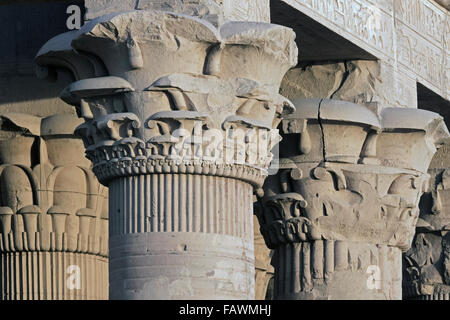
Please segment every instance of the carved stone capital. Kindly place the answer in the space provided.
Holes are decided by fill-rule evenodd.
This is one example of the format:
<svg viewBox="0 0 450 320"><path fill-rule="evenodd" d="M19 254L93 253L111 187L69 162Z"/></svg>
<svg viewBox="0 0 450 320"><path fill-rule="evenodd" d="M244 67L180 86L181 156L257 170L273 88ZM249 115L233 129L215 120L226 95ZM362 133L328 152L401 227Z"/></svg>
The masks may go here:
<svg viewBox="0 0 450 320"><path fill-rule="evenodd" d="M181 173L214 175L241 179L258 186L262 184L272 157L270 150L278 141L278 134L275 129L283 114L292 112L293 108L290 102L277 93L284 73L297 61L297 49L294 42L295 34L288 28L266 23L227 22L216 27L205 20L180 14L153 10L106 15L90 21L80 30L55 37L41 49L36 58L38 65L45 68L70 68L76 81L66 88L61 95L65 101L76 106L79 113L86 121L76 130L85 143L87 157L93 162L95 175L105 184L114 177L150 173Z"/></svg>
<svg viewBox="0 0 450 320"><path fill-rule="evenodd" d="M83 156L83 142L73 135L74 129L82 122L77 117L70 115L56 115L44 118L40 118L24 114L4 113L0 115L0 184L1 188L0 215L0 300L51 299L106 299L108 243L108 220L106 188L100 185L90 169L90 163ZM66 268L72 265L78 267L83 276L95 278L92 283L84 284L77 290L65 290L67 274Z"/></svg>
<svg viewBox="0 0 450 320"><path fill-rule="evenodd" d="M449 140L450 136L442 118L438 115L424 110L388 108L375 113L366 107L346 102L325 100L294 100L296 111L282 120L281 127L283 139L280 143L279 172L266 180L255 210L261 226L261 232L269 248L277 250L283 247L306 242L316 243L325 241L362 244L397 248L405 251L411 246L419 213L419 202L428 182L427 168L436 149ZM380 297L400 298L386 291ZM334 294L323 292L321 288L318 296Z"/></svg>
<svg viewBox="0 0 450 320"><path fill-rule="evenodd" d="M108 185L111 198L110 242L111 258L110 262L111 298L134 299L233 298L254 299L254 272L252 202L253 188L261 188L273 156L270 151L279 140L278 125L282 117L295 109L290 102L278 93L280 83L286 71L297 63L297 48L294 40L295 34L291 29L267 23L251 22L222 22L216 19L213 26L207 16L195 16L158 10L153 6L144 11L137 10L101 16L85 24L80 30L60 35L47 42L37 55L36 62L42 68L64 68L72 71L75 81L63 90L61 96L64 101L76 106L79 116L86 120L75 131L84 141L87 157L93 164L93 170L101 183ZM132 268L136 260L145 267L137 281ZM201 4L193 4L177 12L203 12ZM203 280L205 273L208 278L208 289ZM203 251L201 260L197 257L199 249Z"/></svg>
<svg viewBox="0 0 450 320"><path fill-rule="evenodd" d="M318 165L307 163L295 163L283 158L280 163L279 174L268 178L266 191L261 203L262 232L270 249L284 243L329 239L336 240L363 241L369 243L391 245L405 250L410 246L418 216L418 203L428 176L411 170L402 170L379 166L336 163L323 163ZM278 191L280 194L270 195Z"/></svg>

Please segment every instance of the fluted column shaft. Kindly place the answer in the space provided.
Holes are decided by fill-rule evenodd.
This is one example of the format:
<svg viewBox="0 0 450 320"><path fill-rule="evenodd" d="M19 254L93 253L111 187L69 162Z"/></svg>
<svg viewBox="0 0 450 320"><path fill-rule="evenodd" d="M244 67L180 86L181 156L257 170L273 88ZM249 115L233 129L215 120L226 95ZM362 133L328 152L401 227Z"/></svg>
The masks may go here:
<svg viewBox="0 0 450 320"><path fill-rule="evenodd" d="M110 298L118 299L254 299L254 259L252 197L253 190L260 188L267 174L272 155L270 151L279 136L275 129L283 115L293 111L292 104L278 93L280 83L286 71L298 62L295 35L291 29L266 23L224 22L207 14L202 4L188 4L190 13L199 15L195 17L187 16L184 5L180 3L176 13L151 9L117 13L100 17L88 22L79 32L60 35L49 41L38 53L37 61L43 70L57 66L70 69L76 81L63 90L62 98L77 108L78 113L86 121L76 129L85 142L86 156L93 162L93 170L99 180L110 188ZM212 1L207 8L216 12L217 6Z"/></svg>
<svg viewBox="0 0 450 320"><path fill-rule="evenodd" d="M253 222L251 216L253 192L251 184L234 179L213 176L186 174L152 174L120 178L110 182L110 248L111 256L110 279L110 297L130 299L208 299L212 297L216 299L248 299L254 297L254 282Z"/></svg>

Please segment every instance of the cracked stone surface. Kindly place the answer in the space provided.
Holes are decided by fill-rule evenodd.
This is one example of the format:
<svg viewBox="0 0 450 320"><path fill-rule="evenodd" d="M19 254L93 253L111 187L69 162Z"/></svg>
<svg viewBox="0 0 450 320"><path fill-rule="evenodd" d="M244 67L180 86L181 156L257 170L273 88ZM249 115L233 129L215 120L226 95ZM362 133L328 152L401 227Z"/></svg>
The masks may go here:
<svg viewBox="0 0 450 320"><path fill-rule="evenodd" d="M401 299L401 252L410 249L418 219L420 198L428 183L428 167L437 149L450 141L450 135L442 119L438 114L423 110L398 108L374 109L344 101L325 99L293 99L296 111L283 119L280 128L283 138L280 145L279 173L266 179L263 189L257 193L259 200L255 206L255 212L259 220L261 232L268 247L274 250L272 262L275 270L274 299Z"/></svg>
<svg viewBox="0 0 450 320"><path fill-rule="evenodd" d="M255 295L255 272L252 207L254 190L260 188L267 175L272 155L270 151L279 138L276 128L284 115L294 111L291 101L279 94L279 86L286 71L297 63L295 35L291 29L263 22L228 21L222 24L214 22L202 2L198 5L177 7L176 13L166 10L156 10L152 1L147 9L102 15L87 23L79 30L59 35L47 42L38 53L36 60L41 69L66 68L73 73L75 80L62 91L61 98L76 108L84 123L77 127L76 133L83 138L87 156L99 181L109 187L110 207L110 299L253 299ZM186 15L194 7L196 16ZM173 4L187 4L182 1L167 1Z"/></svg>
<svg viewBox="0 0 450 320"><path fill-rule="evenodd" d="M341 100L364 105L378 104L380 108L391 107L408 107L413 108L417 106L417 102L415 98L395 97L395 90L392 90L392 76L389 71L385 66L383 62L359 60L336 63L312 65L294 68L288 71L281 85L280 93L292 100L299 98L321 98Z"/></svg>

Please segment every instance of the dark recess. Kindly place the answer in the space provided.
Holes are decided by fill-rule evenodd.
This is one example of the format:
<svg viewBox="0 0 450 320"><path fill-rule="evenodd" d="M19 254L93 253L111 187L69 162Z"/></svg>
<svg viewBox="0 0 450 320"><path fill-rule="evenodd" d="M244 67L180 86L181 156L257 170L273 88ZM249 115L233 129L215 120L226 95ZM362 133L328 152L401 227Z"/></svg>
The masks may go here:
<svg viewBox="0 0 450 320"><path fill-rule="evenodd" d="M427 110L438 113L443 117L448 128L450 128L450 101L447 100L426 87L420 83L417 83L418 108L421 109Z"/></svg>
<svg viewBox="0 0 450 320"><path fill-rule="evenodd" d="M299 50L299 65L317 64L336 61L355 60L377 60L377 58L326 27L285 3L279 0L270 0L271 22L292 28L296 33L296 40Z"/></svg>

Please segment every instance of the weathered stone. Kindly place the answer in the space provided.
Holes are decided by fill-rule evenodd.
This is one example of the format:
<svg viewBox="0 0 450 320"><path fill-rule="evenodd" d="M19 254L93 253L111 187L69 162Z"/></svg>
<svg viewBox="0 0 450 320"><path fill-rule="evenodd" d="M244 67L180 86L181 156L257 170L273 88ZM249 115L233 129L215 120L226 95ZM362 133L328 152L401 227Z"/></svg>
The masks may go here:
<svg viewBox="0 0 450 320"><path fill-rule="evenodd" d="M255 300L262 300L266 299L269 288L269 282L273 277L274 271L273 267L270 263L273 252L266 246L263 238L260 232L260 225L255 215L254 218L254 232L255 254Z"/></svg>
<svg viewBox="0 0 450 320"><path fill-rule="evenodd" d="M75 130L84 140L87 157L93 162L93 169L100 182L110 187L110 298L115 299L254 299L254 271L252 199L253 188L260 188L267 174L272 155L270 151L279 136L275 129L283 115L293 111L291 103L277 92L285 72L298 62L293 30L268 23L227 22L217 27L203 19L173 12L153 10L154 2L150 8L102 16L84 25L80 30L57 36L49 41L38 53L36 60L41 68L65 67L73 71L76 81L64 89L61 96L66 102L75 105L78 113L86 121ZM191 7L203 13L204 6Z"/></svg>
<svg viewBox="0 0 450 320"><path fill-rule="evenodd" d="M341 101L321 99L293 99L296 111L282 120L281 127L283 138L280 145L279 173L266 179L263 192L258 192L260 199L255 207L261 226L261 232L269 248L275 250L273 264L275 268L275 298L282 299L401 299L401 251L409 248L414 235L419 209L419 201L428 180L427 169L437 148L450 141L450 136L441 116L431 112L413 109L385 108L377 114L363 106Z"/></svg>
<svg viewBox="0 0 450 320"><path fill-rule="evenodd" d="M160 2L152 0L138 0L137 2L136 9L145 10L159 10L180 13L201 18L212 23L212 24L216 26L223 24L224 20L224 15L220 5L213 0L204 0L192 2L193 1L179 0L165 0Z"/></svg>
<svg viewBox="0 0 450 320"><path fill-rule="evenodd" d="M16 113L1 113L0 144L0 182L1 186L0 213L0 300L75 299L107 299L108 270L108 253L107 200L105 188L99 184L90 169L90 163L83 156L83 142L74 136L74 130L82 122L77 117L63 114L42 118Z"/></svg>
<svg viewBox="0 0 450 320"><path fill-rule="evenodd" d="M310 65L303 67L294 68L288 71L282 82L280 93L290 99L309 98L321 98L341 100L365 105L370 105L376 103L380 108L395 107L400 107L417 108L417 95L415 91L415 80L408 86L413 89L412 93L402 95L399 97L398 93L408 78L403 77L400 81L383 62L373 61L357 60L337 63Z"/></svg>
<svg viewBox="0 0 450 320"><path fill-rule="evenodd" d="M59 121L41 121L54 114L75 114L75 110L51 97L63 82L74 82L63 91L62 99L76 106L76 112L87 121L76 130L84 139L88 154L102 183L113 185L115 241L111 273L117 280L111 289L128 298L182 298L195 296L202 278L218 285L204 296L228 299L232 296L248 297L255 279L255 298L263 299L274 269L267 264L272 256L277 272L275 281L278 298L399 298L399 252L409 246L421 191L426 190L425 173L435 146L446 133L433 114L396 110L391 107L416 108L418 104L417 82L448 99L448 44L449 14L444 9L446 1L412 0L385 1L357 0L321 1L284 0L270 1L205 0L195 1L175 0L85 1L87 21L109 14L79 31L57 37L39 53L37 75L54 80L57 73L59 82L42 84L21 75L3 77L0 86L0 150L0 163L15 163L3 170L0 179L3 217L16 213L24 218L4 219L6 227L34 231L37 207L27 175L19 168L36 166L36 137L50 136L52 130L69 135ZM319 216L321 239L308 236L270 250L262 243L261 235L255 231L255 278L247 269L251 263L251 221L248 216L252 187L258 189L267 173L267 163L271 158L268 148L254 150L251 142L262 140L292 108L288 99L311 98L320 99L304 108L301 119L290 118L281 124L284 134L280 174L288 177L280 188L301 187L284 198L268 199L276 210L298 210L309 214L334 212L341 218ZM446 222L447 195L444 171L450 167L447 146L437 152L427 173L432 176L429 189L421 199L417 235L406 257L405 298L437 299L448 298L448 259ZM77 182L77 158L61 151L72 140L44 139L52 166L70 166L53 182L56 189L52 207L47 210L57 234L65 229L61 221L73 215L87 190ZM276 20L297 29L305 60L285 76L278 96L278 87L285 70L280 51L275 28L264 31L262 25L226 23L230 20L269 22L270 10ZM367 290L368 268L380 264L384 289ZM216 254L224 253L209 243L224 243L229 256L219 265L210 264ZM205 261L200 259L181 270L177 265L194 259L201 251L206 253ZM92 212L83 210L79 214L84 230ZM385 218L399 215L412 221L400 223ZM219 166L217 157L235 161L232 165ZM147 255L147 251L162 253L159 261ZM162 260L174 262L175 267L161 267ZM132 277L146 275L146 285ZM308 190L320 190L317 201ZM309 265L310 274L295 271ZM301 168L311 180L293 171ZM155 10L174 13L167 15L152 14ZM381 202L384 213L376 220ZM323 98L357 103L329 102ZM187 22L180 14L196 18ZM135 10L151 14L132 15ZM72 76L60 71L71 68ZM39 259L51 257L44 251ZM157 233L171 233L167 239ZM299 263L286 273L292 262ZM26 113L36 118L10 113ZM245 135L234 134L241 128ZM232 140L238 144L226 148ZM365 223L373 219L381 223Z"/></svg>
<svg viewBox="0 0 450 320"><path fill-rule="evenodd" d="M37 79L32 69L30 75L3 75L0 79L0 113L17 113L26 114L38 117L46 117L57 114L70 114L76 116L75 110L58 98L58 93L74 79L63 73L59 73L57 81L42 81Z"/></svg>
<svg viewBox="0 0 450 320"><path fill-rule="evenodd" d="M449 11L435 2L427 0L397 0L393 1L349 0L332 1L326 4L321 0L283 0L279 3L295 9L322 26L329 29L379 60L384 65L386 77L382 76L383 82L392 82L393 85L386 87L386 95L393 89L401 105L409 105L410 95L416 91L414 82L418 81L446 99L450 99L449 63L449 36L450 32ZM296 19L290 16L283 17L281 14L275 22L293 27L298 34L298 38L302 40L302 35L309 36L310 29L300 27L296 29ZM339 61L341 52L336 51L336 55L327 55L327 61ZM310 56L312 61L317 61L322 52L313 52ZM320 38L316 41L329 41L330 39ZM331 39L329 47L333 48Z"/></svg>
<svg viewBox="0 0 450 320"><path fill-rule="evenodd" d="M251 1L229 0L217 0L223 7L226 20L247 21L253 21L270 22L270 0L255 0Z"/></svg>
<svg viewBox="0 0 450 320"><path fill-rule="evenodd" d="M450 248L449 244L450 216L450 205L449 201L450 197L450 188L449 169L435 168L428 171L431 176L429 190L424 195L421 200L421 209L418 224L417 222L416 235L412 247L404 254L403 269L403 296L407 299L440 300L450 300L450 266L449 262Z"/></svg>
<svg viewBox="0 0 450 320"><path fill-rule="evenodd" d="M99 16L116 12L133 10L136 9L136 5L139 0L85 0L85 6L86 10L85 19L87 20L91 20Z"/></svg>
<svg viewBox="0 0 450 320"><path fill-rule="evenodd" d="M450 156L449 158L450 152L450 145L445 145L440 149L438 151L433 158L431 163L430 164L430 170L435 169L450 168Z"/></svg>
<svg viewBox="0 0 450 320"><path fill-rule="evenodd" d="M85 0L85 6L87 10L85 20L91 20L99 16L121 11L140 10L159 10L180 13L201 18L208 21L217 26L221 24L226 20L235 21L247 21L270 22L270 13L269 0L256 0L248 1L226 0L202 0L198 1L182 0L165 0L161 1L149 0L100 0Z"/></svg>
<svg viewBox="0 0 450 320"><path fill-rule="evenodd" d="M437 4L438 3L448 10L450 10L450 0L436 0Z"/></svg>
<svg viewBox="0 0 450 320"><path fill-rule="evenodd" d="M335 63L333 64L313 65L300 68L294 68L288 71L283 79L280 90L280 93L292 100L302 98L331 98L334 93L339 89L344 80L346 72L346 63Z"/></svg>

